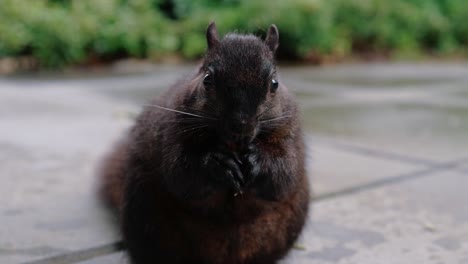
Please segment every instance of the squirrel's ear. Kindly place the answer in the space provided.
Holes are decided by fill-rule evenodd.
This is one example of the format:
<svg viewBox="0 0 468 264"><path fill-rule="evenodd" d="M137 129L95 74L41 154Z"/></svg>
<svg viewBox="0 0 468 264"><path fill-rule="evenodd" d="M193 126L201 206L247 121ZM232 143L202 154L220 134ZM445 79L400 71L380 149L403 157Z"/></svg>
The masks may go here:
<svg viewBox="0 0 468 264"><path fill-rule="evenodd" d="M216 27L215 22L211 22L208 27L207 30L206 35L208 47L210 49L218 45L219 41L218 32Z"/></svg>
<svg viewBox="0 0 468 264"><path fill-rule="evenodd" d="M278 27L277 29L276 25L272 24L268 30L265 40L265 42L272 52L275 53L275 52L279 45L279 36Z"/></svg>

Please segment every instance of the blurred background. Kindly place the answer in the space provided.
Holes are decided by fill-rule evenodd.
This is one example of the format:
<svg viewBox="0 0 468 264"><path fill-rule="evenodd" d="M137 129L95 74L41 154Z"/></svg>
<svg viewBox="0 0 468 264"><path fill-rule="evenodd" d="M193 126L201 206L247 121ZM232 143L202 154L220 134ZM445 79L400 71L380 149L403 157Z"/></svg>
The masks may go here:
<svg viewBox="0 0 468 264"><path fill-rule="evenodd" d="M128 263L118 243L120 236L115 215L109 213L96 197L97 170L102 159L125 134L146 102L169 88L171 84L194 69L206 50L205 31L209 21L215 21L221 34L229 32L248 33L264 36L267 28L274 23L280 31L279 73L283 81L296 96L301 108L304 133L308 147L307 166L314 195L311 199L311 213L301 238L283 263L346 264L386 264L391 263L468 264L468 110L468 0L268 0L0 0L0 263L59 264L71 263L88 264Z"/></svg>
<svg viewBox="0 0 468 264"><path fill-rule="evenodd" d="M234 30L262 35L272 22L281 29L279 57L283 60L316 63L335 62L354 57L371 59L380 58L407 58L418 59L422 57L452 58L467 55L468 27L466 20L468 12L468 3L464 0L396 0L392 1L372 0L299 0L283 1L279 0L263 1L233 0L83 0L37 0L33 1L1 0L0 19L0 57L13 58L22 57L31 59L26 61L33 66L56 68L72 65L86 65L104 63L127 57L146 59L157 62L192 60L201 57L205 49L204 32L209 21L215 21L222 32Z"/></svg>

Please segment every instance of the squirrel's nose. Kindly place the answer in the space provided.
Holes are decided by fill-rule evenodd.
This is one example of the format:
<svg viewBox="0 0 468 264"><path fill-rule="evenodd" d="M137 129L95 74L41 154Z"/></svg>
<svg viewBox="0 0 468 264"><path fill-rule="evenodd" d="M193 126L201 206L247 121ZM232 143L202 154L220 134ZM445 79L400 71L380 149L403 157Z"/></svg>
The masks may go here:
<svg viewBox="0 0 468 264"><path fill-rule="evenodd" d="M238 148L242 148L253 140L255 133L255 125L247 119L238 119L236 120L226 120L225 129L220 136L221 136L227 145L233 145Z"/></svg>
<svg viewBox="0 0 468 264"><path fill-rule="evenodd" d="M230 132L237 134L242 134L248 131L249 130L248 121L245 119L242 119L238 120L231 120L229 127Z"/></svg>

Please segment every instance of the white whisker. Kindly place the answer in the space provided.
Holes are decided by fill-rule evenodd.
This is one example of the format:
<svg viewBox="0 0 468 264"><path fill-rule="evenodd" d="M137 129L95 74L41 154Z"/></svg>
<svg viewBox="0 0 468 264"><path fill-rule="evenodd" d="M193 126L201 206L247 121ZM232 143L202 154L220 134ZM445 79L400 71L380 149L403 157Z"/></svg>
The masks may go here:
<svg viewBox="0 0 468 264"><path fill-rule="evenodd" d="M216 120L216 119L209 117L199 115L191 113L181 111L164 107L156 105L146 104L143 106L148 106L153 107L164 110L178 113L191 116L207 119Z"/></svg>
<svg viewBox="0 0 468 264"><path fill-rule="evenodd" d="M291 117L291 115L285 115L283 116L282 116L270 119L264 120L262 120L258 123L264 123L278 120L286 118Z"/></svg>
<svg viewBox="0 0 468 264"><path fill-rule="evenodd" d="M193 131L208 127L208 125L197 125L199 126L194 126L187 128L184 129L176 133L176 135L180 135L185 134L189 132L195 132Z"/></svg>

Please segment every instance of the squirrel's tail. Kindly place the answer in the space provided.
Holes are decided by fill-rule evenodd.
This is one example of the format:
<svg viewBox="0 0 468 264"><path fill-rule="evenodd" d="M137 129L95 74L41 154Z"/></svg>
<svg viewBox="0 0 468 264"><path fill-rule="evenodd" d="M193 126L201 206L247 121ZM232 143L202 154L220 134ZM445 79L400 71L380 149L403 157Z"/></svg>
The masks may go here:
<svg viewBox="0 0 468 264"><path fill-rule="evenodd" d="M121 209L123 200L126 167L128 156L128 144L125 139L117 144L116 148L104 158L98 171L98 194L104 203L109 206L118 211Z"/></svg>

